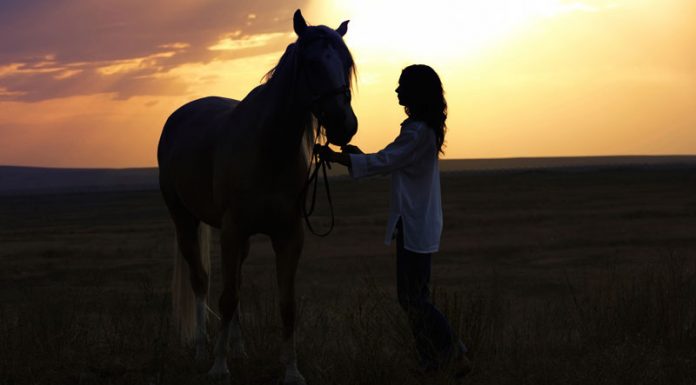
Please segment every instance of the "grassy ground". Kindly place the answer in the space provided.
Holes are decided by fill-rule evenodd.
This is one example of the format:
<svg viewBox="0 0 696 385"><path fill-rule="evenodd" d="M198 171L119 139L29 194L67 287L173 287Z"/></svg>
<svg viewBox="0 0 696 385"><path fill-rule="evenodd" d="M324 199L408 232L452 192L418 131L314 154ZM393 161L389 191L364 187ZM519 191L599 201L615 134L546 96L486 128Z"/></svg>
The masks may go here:
<svg viewBox="0 0 696 385"><path fill-rule="evenodd" d="M441 252L434 257L433 276L435 299L470 349L476 367L467 384L693 384L696 380L696 179L693 170L655 171L616 170L578 173L566 172L469 173L444 175L442 180L445 223ZM173 230L157 191L1 197L0 202L0 384L205 384L205 369L194 365L191 350L180 345L172 328L168 287L172 268ZM353 182L339 179L332 182L337 220L336 232L324 239L308 236L298 274L299 316L298 347L301 369L310 384L417 384L415 354L405 320L395 302L393 249L381 244L389 194L386 179ZM243 269L242 322L249 358L231 362L233 384L275 384L279 376L280 320L277 307L273 258L268 240L261 236L253 238L251 254ZM213 299L219 294L218 253L214 248ZM326 217L316 217L318 225L326 224ZM447 384L442 377L427 383Z"/></svg>

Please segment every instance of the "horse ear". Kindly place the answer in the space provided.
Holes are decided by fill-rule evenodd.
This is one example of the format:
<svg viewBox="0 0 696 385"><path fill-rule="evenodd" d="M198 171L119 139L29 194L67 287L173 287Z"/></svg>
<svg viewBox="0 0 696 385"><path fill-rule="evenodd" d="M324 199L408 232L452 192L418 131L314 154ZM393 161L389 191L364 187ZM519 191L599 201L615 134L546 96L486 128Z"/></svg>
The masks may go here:
<svg viewBox="0 0 696 385"><path fill-rule="evenodd" d="M294 30L297 35L300 36L304 33L307 28L307 24L304 18L301 13L300 9L297 9L295 13L294 12L293 22Z"/></svg>
<svg viewBox="0 0 696 385"><path fill-rule="evenodd" d="M340 26L336 29L336 31L339 35L344 36L347 32L349 20L345 20L347 21L343 21Z"/></svg>

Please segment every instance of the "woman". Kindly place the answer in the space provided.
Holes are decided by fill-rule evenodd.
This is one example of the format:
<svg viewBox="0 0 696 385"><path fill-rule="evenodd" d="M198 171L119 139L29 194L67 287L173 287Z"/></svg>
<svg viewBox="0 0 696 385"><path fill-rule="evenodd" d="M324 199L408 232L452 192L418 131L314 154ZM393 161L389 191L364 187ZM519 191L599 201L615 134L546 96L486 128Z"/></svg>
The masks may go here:
<svg viewBox="0 0 696 385"><path fill-rule="evenodd" d="M321 154L325 160L342 164L349 167L352 178L359 178L379 174L391 173L391 191L390 208L385 243L390 244L392 239L396 237L397 275L397 287L399 303L408 316L423 368L427 373L445 369L453 369L456 376L464 376L470 369L465 347L455 336L446 318L431 302L429 285L431 266L431 255L438 251L442 226L442 216L438 156L442 151L446 127L447 107L440 78L433 69L425 65L410 65L403 70L396 91L400 105L404 106L408 117L401 125L401 131L397 138L382 150L373 154L363 154L356 146L345 146L340 154L325 147Z"/></svg>

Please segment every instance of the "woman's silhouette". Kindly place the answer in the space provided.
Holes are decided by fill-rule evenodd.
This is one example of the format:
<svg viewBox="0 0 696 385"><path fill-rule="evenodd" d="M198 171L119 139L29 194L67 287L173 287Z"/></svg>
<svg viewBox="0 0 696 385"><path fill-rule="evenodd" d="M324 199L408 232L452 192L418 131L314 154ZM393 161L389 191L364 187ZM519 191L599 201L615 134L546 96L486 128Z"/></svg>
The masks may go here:
<svg viewBox="0 0 696 385"><path fill-rule="evenodd" d="M455 376L464 376L470 369L464 344L455 336L447 319L431 302L429 286L431 267L431 255L438 251L442 226L442 214L438 157L442 150L446 128L447 106L441 81L437 74L431 67L424 65L410 65L403 70L396 91L400 105L404 106L407 118L401 125L401 132L394 141L379 152L372 154L363 154L356 146L345 146L340 154L326 147L322 149L322 156L325 160L340 163L350 168L350 174L354 179L379 174L391 174L391 198L385 243L390 244L392 239L396 237L397 277L397 287L399 303L407 315L414 335L422 366L426 373L450 369Z"/></svg>

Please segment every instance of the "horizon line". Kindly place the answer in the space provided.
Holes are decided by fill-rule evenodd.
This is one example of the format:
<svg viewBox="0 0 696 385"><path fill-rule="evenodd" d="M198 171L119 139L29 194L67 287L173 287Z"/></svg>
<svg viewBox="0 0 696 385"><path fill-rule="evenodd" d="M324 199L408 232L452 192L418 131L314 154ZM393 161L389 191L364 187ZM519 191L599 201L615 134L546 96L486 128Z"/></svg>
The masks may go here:
<svg viewBox="0 0 696 385"><path fill-rule="evenodd" d="M459 161L504 161L525 160L562 159L590 159L613 158L617 159L621 158L625 159L630 158L694 158L696 161L696 154L665 154L657 155L654 154L650 155L570 155L548 156L522 156L510 157L488 158L466 158L438 159L442 162ZM158 165L146 166L117 166L113 167L105 166L52 166L32 165L10 164L0 164L0 167L7 168L22 168L76 170L131 170L154 169L158 168Z"/></svg>

